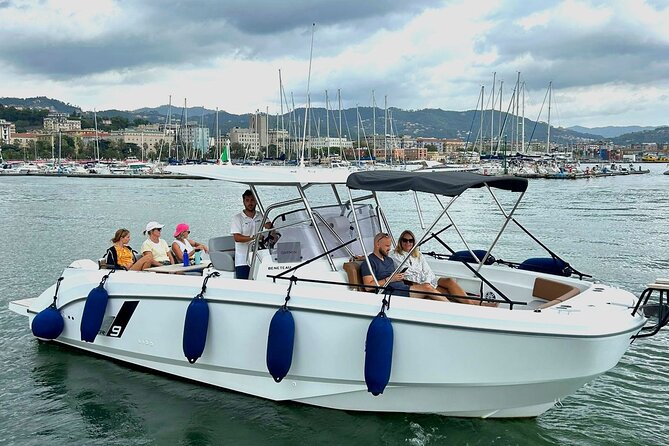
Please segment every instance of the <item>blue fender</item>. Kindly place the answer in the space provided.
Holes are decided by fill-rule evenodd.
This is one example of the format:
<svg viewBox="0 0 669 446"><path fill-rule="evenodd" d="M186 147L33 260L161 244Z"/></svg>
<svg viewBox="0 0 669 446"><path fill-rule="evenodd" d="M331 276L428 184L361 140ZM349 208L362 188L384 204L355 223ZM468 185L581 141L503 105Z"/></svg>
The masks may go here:
<svg viewBox="0 0 669 446"><path fill-rule="evenodd" d="M560 276L569 277L573 272L572 268L565 262L559 259L553 258L529 258L522 262L518 267L519 269L551 274Z"/></svg>
<svg viewBox="0 0 669 446"><path fill-rule="evenodd" d="M389 381L392 363L393 343L393 330L391 321L384 313L380 313L371 322L367 332L365 354L365 365L364 369L365 379L369 393L370 392L375 396L382 394Z"/></svg>
<svg viewBox="0 0 669 446"><path fill-rule="evenodd" d="M58 338L64 329L64 321L61 314L54 304L39 312L33 319L31 325L31 329L34 336L41 339L50 340Z"/></svg>
<svg viewBox="0 0 669 446"><path fill-rule="evenodd" d="M478 259L479 260L475 260L472 255L468 250L464 250L455 252L449 256L449 260L458 261L463 261L467 263L475 263L483 259L487 253L487 250L480 250L472 250ZM496 260L494 256L490 255L486 260L485 264L488 265L494 264Z"/></svg>
<svg viewBox="0 0 669 446"><path fill-rule="evenodd" d="M81 340L87 342L94 342L102 324L109 296L102 284L91 290L86 299L85 306L83 312L80 326Z"/></svg>
<svg viewBox="0 0 669 446"><path fill-rule="evenodd" d="M269 327L266 360L268 371L277 383L281 381L287 374L291 367L294 347L295 327L294 319L290 311L284 305L277 310L272 319Z"/></svg>
<svg viewBox="0 0 669 446"><path fill-rule="evenodd" d="M208 329L209 317L209 310L207 301L199 295L192 299L187 310L184 323L183 342L183 351L185 356L191 364L195 363L197 359L201 356L205 348Z"/></svg>

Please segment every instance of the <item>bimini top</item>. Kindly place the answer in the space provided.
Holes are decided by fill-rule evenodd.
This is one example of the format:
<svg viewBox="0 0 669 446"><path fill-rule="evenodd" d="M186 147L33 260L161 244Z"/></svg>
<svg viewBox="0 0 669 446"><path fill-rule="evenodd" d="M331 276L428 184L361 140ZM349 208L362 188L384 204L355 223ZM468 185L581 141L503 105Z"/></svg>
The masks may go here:
<svg viewBox="0 0 669 446"><path fill-rule="evenodd" d="M348 169L338 168L274 166L217 165L208 164L196 165L165 166L168 172L191 175L211 179L257 186L284 186L314 184L345 184L350 171Z"/></svg>
<svg viewBox="0 0 669 446"><path fill-rule="evenodd" d="M348 188L372 191L406 191L410 190L448 196L457 196L470 188L478 188L486 186L517 192L524 192L527 188L527 179L508 176L487 176L469 172L428 172L384 171L364 171L350 174L346 183Z"/></svg>

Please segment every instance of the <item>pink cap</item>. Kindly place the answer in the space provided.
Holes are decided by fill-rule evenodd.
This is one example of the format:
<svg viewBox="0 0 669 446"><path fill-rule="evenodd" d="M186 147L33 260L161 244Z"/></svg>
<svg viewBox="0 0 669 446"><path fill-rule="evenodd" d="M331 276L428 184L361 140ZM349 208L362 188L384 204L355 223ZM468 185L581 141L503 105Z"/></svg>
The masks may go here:
<svg viewBox="0 0 669 446"><path fill-rule="evenodd" d="M189 225L185 223L181 223L179 224L178 224L174 233L174 237L176 237L182 233L182 232L190 230L189 229Z"/></svg>

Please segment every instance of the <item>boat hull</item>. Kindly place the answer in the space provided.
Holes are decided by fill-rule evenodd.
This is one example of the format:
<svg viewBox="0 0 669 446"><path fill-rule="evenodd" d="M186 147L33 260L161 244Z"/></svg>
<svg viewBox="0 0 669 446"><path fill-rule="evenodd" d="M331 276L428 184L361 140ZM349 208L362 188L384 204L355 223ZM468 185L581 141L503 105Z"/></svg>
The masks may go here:
<svg viewBox="0 0 669 446"><path fill-rule="evenodd" d="M268 373L265 363L268 329L271 318L284 301L287 285L219 278L210 280L206 292L210 313L206 345L203 355L192 365L185 359L182 348L185 312L191 300L200 290L202 277L161 275L136 272L117 272L105 284L110 296L101 330L92 344L80 341L80 324L87 293L97 285L104 271L66 271L57 302L66 325L57 342L109 358L175 376L276 401L293 401L328 408L359 411L428 413L468 417L534 417L553 407L554 403L616 365L642 321L611 308L594 330L588 315L562 311L547 311L540 313L394 298L388 314L395 330L391 379L383 394L377 397L368 392L364 379L365 339L370 320L379 312L381 295L348 291L343 286L326 290L299 283L293 287L289 304L296 325L293 361L287 377L277 384ZM50 303L54 290L53 286L37 298L11 303L11 309L32 318Z"/></svg>

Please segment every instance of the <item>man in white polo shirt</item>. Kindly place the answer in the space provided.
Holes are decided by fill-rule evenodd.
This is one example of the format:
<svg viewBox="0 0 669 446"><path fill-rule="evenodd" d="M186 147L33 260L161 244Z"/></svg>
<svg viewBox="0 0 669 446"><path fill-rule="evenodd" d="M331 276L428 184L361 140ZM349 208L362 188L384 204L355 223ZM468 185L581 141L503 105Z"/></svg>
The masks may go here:
<svg viewBox="0 0 669 446"><path fill-rule="evenodd" d="M248 279L250 272L250 267L247 263L248 254L250 242L255 239L256 233L260 230L263 216L261 213L256 211L257 202L252 190L246 190L242 195L244 207L243 211L233 216L231 226L231 232L235 241L235 274L237 279ZM267 222L264 227L268 229L272 227L271 223Z"/></svg>

